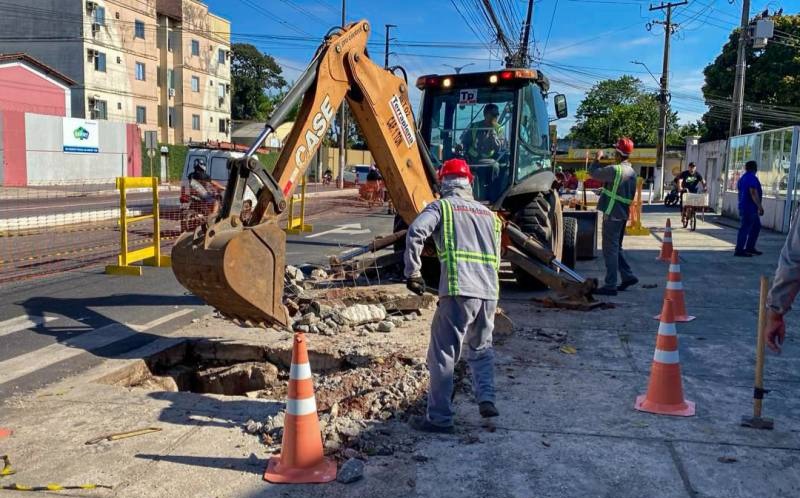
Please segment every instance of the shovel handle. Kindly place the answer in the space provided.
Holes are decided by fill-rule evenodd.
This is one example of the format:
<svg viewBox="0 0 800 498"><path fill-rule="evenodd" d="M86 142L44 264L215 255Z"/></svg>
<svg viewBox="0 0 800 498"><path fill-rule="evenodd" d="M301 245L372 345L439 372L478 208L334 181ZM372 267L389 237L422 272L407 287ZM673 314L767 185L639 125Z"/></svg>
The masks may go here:
<svg viewBox="0 0 800 498"><path fill-rule="evenodd" d="M763 331L766 325L766 302L768 291L768 278L762 275L760 278L760 294L757 333L756 350L756 357L754 393L754 417L760 418L761 414L763 397L763 378L764 362L765 344Z"/></svg>

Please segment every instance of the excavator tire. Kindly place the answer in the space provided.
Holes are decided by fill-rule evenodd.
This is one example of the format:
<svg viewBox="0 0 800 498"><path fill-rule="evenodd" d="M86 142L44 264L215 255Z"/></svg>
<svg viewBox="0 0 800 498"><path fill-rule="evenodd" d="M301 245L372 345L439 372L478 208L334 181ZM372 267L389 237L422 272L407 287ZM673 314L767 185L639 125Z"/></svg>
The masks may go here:
<svg viewBox="0 0 800 498"><path fill-rule="evenodd" d="M573 218L563 218L563 237L562 262L571 269L575 269L577 258L578 219Z"/></svg>
<svg viewBox="0 0 800 498"><path fill-rule="evenodd" d="M549 247L556 255L561 261L563 251L562 240L564 240L564 222L561 210L560 199L553 190L537 194L529 203L523 206L515 212L512 219L521 231L536 238L542 246ZM526 290L543 290L548 287L543 283L515 265L511 266L519 287ZM575 232L577 235L577 226Z"/></svg>
<svg viewBox="0 0 800 498"><path fill-rule="evenodd" d="M423 255L421 259L422 263L421 273L426 285L432 289L438 289L441 272L441 266L437 257ZM399 215L395 215L393 226L393 231L397 232L408 228L408 226ZM396 241L393 247L395 252L404 252L406 246L405 239Z"/></svg>

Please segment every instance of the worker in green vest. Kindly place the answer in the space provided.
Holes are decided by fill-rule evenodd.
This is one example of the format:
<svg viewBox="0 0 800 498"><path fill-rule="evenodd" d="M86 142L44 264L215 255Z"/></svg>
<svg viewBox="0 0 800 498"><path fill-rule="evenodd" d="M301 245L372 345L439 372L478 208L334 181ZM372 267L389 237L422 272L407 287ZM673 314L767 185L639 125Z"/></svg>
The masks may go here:
<svg viewBox="0 0 800 498"><path fill-rule="evenodd" d="M461 141L465 151L468 162L473 163L483 159L493 159L499 151L502 145L503 128L498 121L500 114L498 106L493 103L485 104L483 111L484 117L482 121L471 124L469 129L465 130L461 137Z"/></svg>
<svg viewBox="0 0 800 498"><path fill-rule="evenodd" d="M624 137L619 139L615 146L615 164L603 167L600 162L604 155L602 150L598 150L595 160L588 170L592 178L603 182L597 209L603 213L602 234L602 249L606 270L605 284L594 292L599 295L616 295L618 291L623 291L639 282L624 257L622 247L625 229L629 215L629 207L634 198L637 184L637 175L628 160L635 147L631 139ZM617 286L617 273L621 275L621 284Z"/></svg>

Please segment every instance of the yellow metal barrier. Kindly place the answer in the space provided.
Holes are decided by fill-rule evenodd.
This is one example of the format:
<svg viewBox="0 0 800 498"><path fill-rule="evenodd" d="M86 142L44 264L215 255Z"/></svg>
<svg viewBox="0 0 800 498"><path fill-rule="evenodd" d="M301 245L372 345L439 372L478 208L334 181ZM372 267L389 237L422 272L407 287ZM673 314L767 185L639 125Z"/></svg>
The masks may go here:
<svg viewBox="0 0 800 498"><path fill-rule="evenodd" d="M314 226L305 224L305 210L306 188L306 178L304 175L301 182L301 192L299 195L293 194L289 200L287 226L285 231L290 234L298 234L312 231ZM296 199L299 199L300 209L299 217L295 217L294 211L294 207Z"/></svg>
<svg viewBox="0 0 800 498"><path fill-rule="evenodd" d="M626 235L637 236L649 235L650 231L646 228L642 226L641 220L642 206L642 190L644 179L640 177L637 180L637 185L635 197L629 208L629 219L625 231Z"/></svg>
<svg viewBox="0 0 800 498"><path fill-rule="evenodd" d="M144 265L160 267L169 267L171 263L170 256L161 256L160 237L160 229L158 187L158 177L117 177L116 182L116 187L120 192L120 252L117 265L107 265L105 274L141 276L142 272L142 266L132 266L132 264L141 261ZM127 194L126 190L133 188L152 188L152 214L137 216L127 216ZM128 246L128 224L149 219L153 219L153 242L151 246L129 251Z"/></svg>

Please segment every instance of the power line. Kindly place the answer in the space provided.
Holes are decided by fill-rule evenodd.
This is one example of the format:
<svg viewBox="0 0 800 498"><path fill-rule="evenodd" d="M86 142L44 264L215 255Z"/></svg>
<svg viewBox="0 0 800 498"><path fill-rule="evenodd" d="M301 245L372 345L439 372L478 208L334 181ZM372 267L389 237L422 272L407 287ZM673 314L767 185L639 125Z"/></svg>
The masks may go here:
<svg viewBox="0 0 800 498"><path fill-rule="evenodd" d="M556 0L552 13L547 33L546 38L542 52L542 57L544 57L546 53L549 41L554 20L558 6L559 0Z"/></svg>

